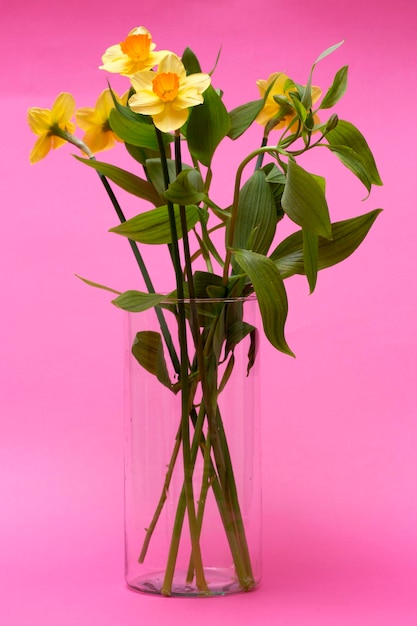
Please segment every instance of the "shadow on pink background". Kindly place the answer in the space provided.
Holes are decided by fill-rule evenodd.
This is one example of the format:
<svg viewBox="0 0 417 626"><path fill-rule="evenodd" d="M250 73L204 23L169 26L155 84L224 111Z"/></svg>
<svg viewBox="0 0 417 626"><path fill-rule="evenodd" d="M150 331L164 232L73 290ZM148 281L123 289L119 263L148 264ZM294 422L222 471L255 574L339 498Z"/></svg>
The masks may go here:
<svg viewBox="0 0 417 626"><path fill-rule="evenodd" d="M415 190L416 8L407 0L336 3L329 0L281 2L262 0L159 3L153 7L123 0L113 4L76 0L66 7L42 1L3 8L0 22L2 143L0 178L2 227L0 231L1 292L2 296L0 430L0 623L5 626L127 626L139 624L221 624L307 626L413 626L417 625L416 368L416 195ZM264 582L256 593L202 602L143 597L126 590L123 579L123 479L122 314L108 304L108 295L88 288L74 277L75 272L119 289L141 288L126 244L106 231L116 223L112 210L94 175L71 158L66 146L31 167L27 158L34 141L25 122L29 106L50 106L59 91L72 91L79 106L92 106L109 76L97 70L102 52L136 25L147 25L159 47L181 52L188 44L209 72L222 45L222 54L214 79L229 109L257 97L255 80L281 70L304 83L311 63L323 49L345 38L345 45L318 66L315 83L327 87L339 66L350 65L349 91L336 110L364 132L375 154L384 183L363 203L363 188L337 163L317 160L309 166L316 173L332 172L328 190L333 219L343 219L381 206L385 209L364 246L345 264L320 274L317 293L309 298L305 280L288 282L290 305L287 338L298 359L276 354L264 341L263 358ZM243 143L226 146L215 167L219 204L230 199L232 180L227 167L253 146ZM128 215L138 210L132 198L125 198ZM109 160L124 158L122 150L102 156ZM261 136L255 130L251 136L257 146ZM117 90L120 77L111 80Z"/></svg>

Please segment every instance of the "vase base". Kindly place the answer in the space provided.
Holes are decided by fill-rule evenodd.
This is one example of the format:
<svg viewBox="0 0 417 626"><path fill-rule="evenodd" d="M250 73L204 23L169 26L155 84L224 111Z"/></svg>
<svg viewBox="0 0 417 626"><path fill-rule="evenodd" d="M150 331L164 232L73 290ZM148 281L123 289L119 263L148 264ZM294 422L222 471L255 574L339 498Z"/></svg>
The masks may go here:
<svg viewBox="0 0 417 626"><path fill-rule="evenodd" d="M165 572L163 571L150 573L127 581L128 586L133 590L144 593L158 595L162 595L174 597L199 597L222 596L250 591L256 588L257 582L250 584L247 589L242 588L237 579L231 576L230 570L226 569L210 568L206 568L204 572L208 590L199 590L195 583L186 583L186 572L179 571L175 573L170 590L168 591L163 590Z"/></svg>

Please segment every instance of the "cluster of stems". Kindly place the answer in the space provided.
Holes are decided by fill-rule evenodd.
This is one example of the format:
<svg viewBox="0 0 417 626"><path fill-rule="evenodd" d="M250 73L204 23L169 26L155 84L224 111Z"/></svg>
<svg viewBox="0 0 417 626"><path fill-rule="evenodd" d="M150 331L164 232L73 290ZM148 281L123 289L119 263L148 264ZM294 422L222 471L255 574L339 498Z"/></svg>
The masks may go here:
<svg viewBox="0 0 417 626"><path fill-rule="evenodd" d="M191 550L186 582L190 584L194 581L199 593L209 595L210 591L206 580L200 545L200 538L208 489L212 489L224 528L239 586L248 592L255 584L228 445L218 404L217 361L213 362L208 356L213 353L211 332L203 338L199 324L185 209L184 205L179 207L182 233L180 238L177 231L173 204L168 201L167 205L171 233L170 254L175 273L177 295L176 310L180 351L178 356L161 307L155 308L162 335L181 387L181 419L166 476L153 518L148 526L139 559L140 563L144 562L149 544L166 500L174 468L182 452L183 474L183 485L178 501L161 594L170 596L176 568L176 563L185 517L188 521ZM155 293L155 289L137 243L129 239L129 243L149 293ZM121 223L127 221L112 189L105 176L97 172ZM166 189L170 183L167 159L161 133L155 128L160 147L161 163ZM197 500L194 493L194 470L199 453L203 460L203 472L201 488ZM58 134L87 154L91 160L96 158L83 143L75 137L62 131ZM180 173L182 168L180 135L177 131L175 138L175 152L176 174ZM194 398L200 385L201 399L197 405ZM257 155L256 151L242 164L242 168ZM184 286L184 274L187 285L187 316ZM181 262L180 239L182 243L183 266ZM227 267L223 278L227 281ZM195 357L190 358L191 349Z"/></svg>

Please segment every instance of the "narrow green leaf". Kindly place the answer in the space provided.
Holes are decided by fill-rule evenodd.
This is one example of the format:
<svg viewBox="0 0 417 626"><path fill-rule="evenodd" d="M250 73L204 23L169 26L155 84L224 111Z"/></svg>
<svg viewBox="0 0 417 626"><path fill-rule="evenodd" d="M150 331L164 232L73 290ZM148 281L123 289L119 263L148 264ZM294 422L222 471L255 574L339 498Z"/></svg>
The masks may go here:
<svg viewBox="0 0 417 626"><path fill-rule="evenodd" d="M120 168L104 162L83 158L76 156L75 158L96 170L126 191L134 195L150 202L156 206L160 204L161 200L159 195L153 185L146 180Z"/></svg>
<svg viewBox="0 0 417 626"><path fill-rule="evenodd" d="M376 185L383 185L382 181L379 175L373 155L364 137L358 129L352 123L339 119L337 125L334 129L327 133L325 138L333 148L344 165L350 169L352 169L351 159L350 161L343 152L336 151L334 147L345 146L351 149L358 155L358 159L362 164L370 183Z"/></svg>
<svg viewBox="0 0 417 626"><path fill-rule="evenodd" d="M314 290L317 282L318 266L318 261L319 239L318 235L303 228L302 232L303 238L303 252L304 268L308 281L310 289L310 295Z"/></svg>
<svg viewBox="0 0 417 626"><path fill-rule="evenodd" d="M235 322L231 325L227 327L225 354L228 355L230 351L233 351L238 344L246 337L252 333L255 328L254 326L242 320Z"/></svg>
<svg viewBox="0 0 417 626"><path fill-rule="evenodd" d="M321 103L319 109L325 109L332 108L340 99L344 94L347 88L347 84L348 66L344 66L337 72L334 78L333 83L325 95Z"/></svg>
<svg viewBox="0 0 417 626"><path fill-rule="evenodd" d="M197 270L194 274L194 286L195 294L196 298L201 299L209 297L208 290L212 287L219 287L223 288L222 296L224 296L224 292L223 281L222 277L217 275L210 272L200 271Z"/></svg>
<svg viewBox="0 0 417 626"><path fill-rule="evenodd" d="M194 52L188 47L184 51L184 52L181 58L183 64L186 70L187 75L202 72L201 67L199 62Z"/></svg>
<svg viewBox="0 0 417 626"><path fill-rule="evenodd" d="M287 354L294 356L286 341L284 331L288 310L287 296L281 275L274 262L262 255L246 250L235 250L234 254L238 264L248 276L256 293L261 314L264 331L267 338L274 347Z"/></svg>
<svg viewBox="0 0 417 626"><path fill-rule="evenodd" d="M141 331L136 334L132 347L132 353L140 365L157 378L167 388L172 389L172 384L170 380L166 363L164 356L162 340L160 334L154 331Z"/></svg>
<svg viewBox="0 0 417 626"><path fill-rule="evenodd" d="M344 40L343 40L335 44L328 48L320 54L317 58L314 63L314 66L324 58L332 53L342 45L344 44Z"/></svg>
<svg viewBox="0 0 417 626"><path fill-rule="evenodd" d="M228 137L234 140L241 136L252 124L264 106L264 99L259 99L261 100L252 101L239 106L232 110L229 115L230 119L230 126L228 134Z"/></svg>
<svg viewBox="0 0 417 626"><path fill-rule="evenodd" d="M251 101L235 108L229 113L230 125L228 136L233 140L234 140L241 136L251 125L255 120L257 116L263 108L275 81L273 81L269 86L264 95L263 98L255 101Z"/></svg>
<svg viewBox="0 0 417 626"><path fill-rule="evenodd" d="M186 169L181 171L174 181L169 186L164 195L169 201L180 204L178 205L196 204L200 203L205 198L204 187L204 183L201 174L195 169Z"/></svg>
<svg viewBox="0 0 417 626"><path fill-rule="evenodd" d="M128 238L135 241L146 244L164 244L171 243L171 232L168 211L168 207L164 205L138 215L115 227L110 229L110 231ZM189 205L185 207L188 231L197 223L199 217L199 212L197 207L193 205ZM178 237L182 238L182 233L180 213L178 205L174 205L174 212Z"/></svg>
<svg viewBox="0 0 417 626"><path fill-rule="evenodd" d="M312 106L312 98L311 94L312 84L312 77L315 67L319 62L338 48L345 42L342 41L328 48L318 56L312 66L308 81L303 91L301 101L305 108L305 109L310 110Z"/></svg>
<svg viewBox="0 0 417 626"><path fill-rule="evenodd" d="M114 289L98 283L92 281L88 279L82 277L76 274L76 277L83 281L85 283L90 286L108 291L115 294L120 295L121 293L120 291L114 290Z"/></svg>
<svg viewBox="0 0 417 626"><path fill-rule="evenodd" d="M319 237L319 243L317 265L319 271L337 264L349 257L359 246L365 238L382 209L377 209L363 215L349 219L333 223L332 228L333 239L329 240ZM295 274L305 274L303 251L303 238L302 231L297 231L280 243L269 258L276 264L283 278L287 278Z"/></svg>
<svg viewBox="0 0 417 626"><path fill-rule="evenodd" d="M363 184L369 193L372 186L366 167L358 153L348 146L342 145L329 145L328 149L335 154L340 160Z"/></svg>
<svg viewBox="0 0 417 626"><path fill-rule="evenodd" d="M188 121L187 128L187 139L188 147L192 155L205 166L210 166L216 148L229 131L229 115L220 97L211 85L203 93L204 102L200 105L192 107Z"/></svg>
<svg viewBox="0 0 417 626"><path fill-rule="evenodd" d="M306 120L308 113L308 112L305 107L301 102L298 96L298 94L294 94L294 95L290 93L291 101L292 101L292 105L296 112L299 119L304 123Z"/></svg>
<svg viewBox="0 0 417 626"><path fill-rule="evenodd" d="M153 185L161 197L163 199L166 189L164 175L161 162L161 159L158 157L146 159L146 170L149 177ZM167 163L169 178L170 180L174 180L176 177L176 167L175 160L171 159L167 159Z"/></svg>
<svg viewBox="0 0 417 626"><path fill-rule="evenodd" d="M132 145L157 151L159 148L154 126L146 123L141 123L139 120L129 119L116 109L112 109L110 115L109 121L111 128L116 135L125 142ZM166 134L162 134L165 143L173 140L173 138Z"/></svg>
<svg viewBox="0 0 417 626"><path fill-rule="evenodd" d="M159 151L152 150L135 146L125 142L126 149L130 156L143 166L146 166L146 162L148 159L155 158L159 158ZM171 158L170 157L170 144L166 144L165 151L167 159Z"/></svg>
<svg viewBox="0 0 417 626"><path fill-rule="evenodd" d="M268 183L273 183L278 184L285 185L286 181L285 175L275 164L271 163L266 166L265 165L263 169L266 171L267 175L266 179Z"/></svg>
<svg viewBox="0 0 417 626"><path fill-rule="evenodd" d="M249 376L250 371L255 363L258 349L259 341L259 335L258 331L255 327L250 334L250 345L248 353L248 357L247 376Z"/></svg>
<svg viewBox="0 0 417 626"><path fill-rule="evenodd" d="M290 219L303 228L326 238L331 239L332 233L327 202L322 188L315 176L309 173L301 167L292 159L288 160L287 180L281 201L283 209Z"/></svg>
<svg viewBox="0 0 417 626"><path fill-rule="evenodd" d="M134 290L129 290L119 295L116 299L115 298L112 302L115 306L126 311L135 312L141 312L158 305L161 302L167 298L168 296L159 294L142 292Z"/></svg>
<svg viewBox="0 0 417 626"><path fill-rule="evenodd" d="M246 182L240 191L234 236L233 247L240 248L249 249L262 254L266 254L274 238L277 220L277 212L273 192L271 186L267 181L265 171L258 169L254 173Z"/></svg>

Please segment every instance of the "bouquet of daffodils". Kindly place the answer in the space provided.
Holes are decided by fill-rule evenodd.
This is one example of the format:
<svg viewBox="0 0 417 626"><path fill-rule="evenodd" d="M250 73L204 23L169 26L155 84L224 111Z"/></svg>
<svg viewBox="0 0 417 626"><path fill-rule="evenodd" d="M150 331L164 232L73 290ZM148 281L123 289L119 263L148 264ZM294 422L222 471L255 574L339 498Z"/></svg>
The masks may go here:
<svg viewBox="0 0 417 626"><path fill-rule="evenodd" d="M302 167L303 155L313 150L329 150L370 192L372 185L382 185L370 148L361 132L351 123L330 112L347 88L348 67L340 68L326 92L313 85L314 66L342 44L330 47L317 58L302 85L280 71L258 81L258 97L228 112L223 100L223 92L214 86L213 72L204 73L195 54L187 47L181 57L168 50L158 51L147 28L134 28L121 43L110 46L103 55L100 69L126 77L126 93L120 97L109 85L98 98L94 108L76 108L70 93L60 93L51 109L31 108L28 115L29 127L38 137L30 156L32 164L44 158L52 148L73 143L82 153L75 158L97 172L120 222L111 231L127 239L147 289L121 292L86 279L87 284L107 289L116 295L112 304L127 311L140 312L154 307L161 330L139 332L132 350L139 364L182 399L176 450L182 449L183 487L179 498L177 520L181 530L186 517L191 548L187 583L194 581L199 593L210 593L200 545L201 528L204 524L204 494L212 490L228 542L239 589L250 590L255 585L228 445L218 402L220 392L224 393L234 366L234 350L241 341L249 341L248 373L256 356L257 330L244 319L242 300L256 296L265 336L278 351L293 355L284 335L288 308L285 281L296 273L306 276L310 292L314 292L319 271L345 260L364 240L380 209L332 223L326 198L325 178ZM236 171L230 172L231 185L228 206L220 207L211 191L217 149L223 141L236 142L254 124L260 127L258 146L242 157ZM172 262L172 289L167 293L158 293L142 252L149 245L166 248ZM121 141L132 158L134 173L96 158L96 154L114 146ZM126 220L113 186L121 188L140 199L140 213ZM161 593L170 596L175 568L175 545L168 556ZM143 561L163 504L162 498L146 534L139 560ZM194 476L197 456L203 460L207 483L199 487ZM280 238L280 223L290 220L295 225L292 234ZM174 336L167 323L167 316L174 316L177 326ZM174 381L168 374L168 363L175 373ZM170 465L180 462L180 454L174 456ZM169 490L169 472L165 487Z"/></svg>

